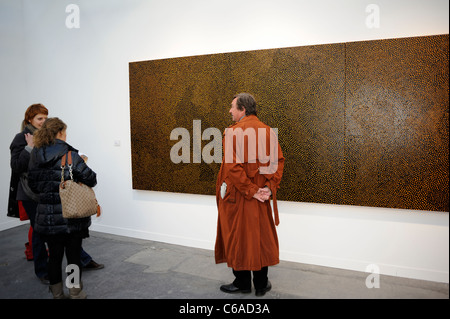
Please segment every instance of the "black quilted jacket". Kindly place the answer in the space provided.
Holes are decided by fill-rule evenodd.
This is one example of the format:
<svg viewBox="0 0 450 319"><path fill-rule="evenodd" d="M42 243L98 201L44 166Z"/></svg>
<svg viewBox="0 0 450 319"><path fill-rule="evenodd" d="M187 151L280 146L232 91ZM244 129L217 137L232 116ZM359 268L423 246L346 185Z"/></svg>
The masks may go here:
<svg viewBox="0 0 450 319"><path fill-rule="evenodd" d="M91 187L95 186L97 182L96 177L96 173L87 166L82 158L78 155L78 151L62 140L56 139L55 144L38 148L34 148L31 153L28 175L29 185L32 190L39 195L39 202L37 207L35 225L34 231L46 235L53 235L69 233L87 234L87 230L91 223L91 217L76 219L65 219L62 215L62 208L59 193L59 187L61 180L61 157L69 151L72 151L73 173L73 177L76 182L80 182ZM67 165L64 171L65 176L65 180L70 179L69 171Z"/></svg>

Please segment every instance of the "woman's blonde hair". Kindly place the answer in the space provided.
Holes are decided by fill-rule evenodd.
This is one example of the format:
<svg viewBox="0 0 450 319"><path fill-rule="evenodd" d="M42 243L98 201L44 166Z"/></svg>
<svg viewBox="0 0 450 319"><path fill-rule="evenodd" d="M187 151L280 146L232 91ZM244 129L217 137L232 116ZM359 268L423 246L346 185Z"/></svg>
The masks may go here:
<svg viewBox="0 0 450 319"><path fill-rule="evenodd" d="M40 147L50 145L55 143L55 140L58 133L66 130L67 126L63 121L56 117L52 118L48 118L44 123L40 129L35 132L33 136L34 138L34 143L35 147L40 148Z"/></svg>

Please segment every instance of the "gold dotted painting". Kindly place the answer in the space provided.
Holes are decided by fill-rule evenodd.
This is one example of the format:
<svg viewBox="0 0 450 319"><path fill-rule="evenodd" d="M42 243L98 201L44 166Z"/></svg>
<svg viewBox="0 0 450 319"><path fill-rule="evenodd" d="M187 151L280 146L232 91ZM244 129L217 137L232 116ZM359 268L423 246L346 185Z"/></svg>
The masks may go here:
<svg viewBox="0 0 450 319"><path fill-rule="evenodd" d="M197 194L214 195L216 179L222 157L222 133L232 122L229 110L233 96L237 93L248 92L254 95L258 104L258 118L277 130L285 161L283 177L277 196L278 200L438 211L449 211L448 113L449 109L449 35L417 37L320 45L195 56L129 63L132 176L134 189Z"/></svg>

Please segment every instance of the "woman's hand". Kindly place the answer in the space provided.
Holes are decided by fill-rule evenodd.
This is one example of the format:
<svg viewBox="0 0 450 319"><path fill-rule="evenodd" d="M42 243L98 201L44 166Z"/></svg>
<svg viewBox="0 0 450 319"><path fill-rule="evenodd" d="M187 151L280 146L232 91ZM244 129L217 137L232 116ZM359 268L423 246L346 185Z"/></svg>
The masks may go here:
<svg viewBox="0 0 450 319"><path fill-rule="evenodd" d="M31 147L32 149L34 146L34 142L33 135L29 133L26 133L25 135L25 139L27 143L27 145Z"/></svg>

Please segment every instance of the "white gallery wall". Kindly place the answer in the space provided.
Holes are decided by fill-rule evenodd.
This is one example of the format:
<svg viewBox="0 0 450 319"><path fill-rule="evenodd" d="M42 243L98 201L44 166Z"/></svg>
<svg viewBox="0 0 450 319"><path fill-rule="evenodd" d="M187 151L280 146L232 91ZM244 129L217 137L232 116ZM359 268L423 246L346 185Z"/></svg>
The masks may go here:
<svg viewBox="0 0 450 319"><path fill-rule="evenodd" d="M9 146L14 135L19 132L25 109L31 104L39 102L47 106L51 116L61 117L68 125L68 142L89 156L89 165L98 175L97 196L103 208L103 216L93 219L91 230L208 249L214 249L217 215L214 196L209 196L132 190L128 62L165 58L271 48L442 34L449 33L449 2L445 0L341 0L304 1L300 0L221 0L171 0L167 1L145 0L0 0L0 62L1 130L0 143L3 154L0 161L0 231L25 223L6 216L10 174L9 159ZM444 282L449 282L449 213L290 202L279 201L280 223L278 229L281 260L363 271L371 264L376 264L382 274ZM144 134L153 134L151 127Z"/></svg>

